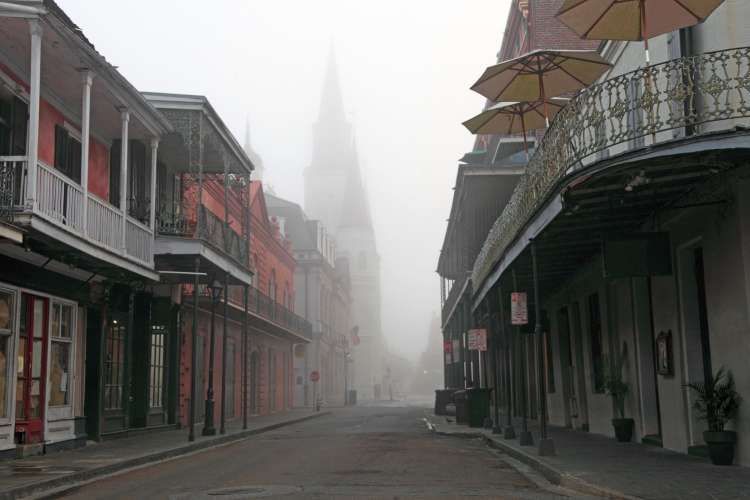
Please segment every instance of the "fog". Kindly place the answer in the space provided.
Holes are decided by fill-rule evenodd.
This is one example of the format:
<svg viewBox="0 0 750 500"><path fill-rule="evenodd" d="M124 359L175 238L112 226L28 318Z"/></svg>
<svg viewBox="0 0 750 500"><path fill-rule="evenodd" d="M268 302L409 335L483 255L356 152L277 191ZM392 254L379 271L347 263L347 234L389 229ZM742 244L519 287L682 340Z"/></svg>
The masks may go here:
<svg viewBox="0 0 750 500"><path fill-rule="evenodd" d="M439 284L435 270L449 211L458 158L472 148L473 138L460 123L480 111L484 100L468 88L485 67L495 61L510 0L384 0L369 2L354 0L221 0L205 1L183 0L59 0L60 4L102 54L140 90L205 94L241 143L249 117L253 147L264 158L265 180L280 196L303 204L303 170L311 161L312 125L317 116L324 70L331 45L336 54L345 106L355 131L361 165L371 205L381 263L383 332L390 349L414 361L425 348L433 312L439 312Z"/></svg>

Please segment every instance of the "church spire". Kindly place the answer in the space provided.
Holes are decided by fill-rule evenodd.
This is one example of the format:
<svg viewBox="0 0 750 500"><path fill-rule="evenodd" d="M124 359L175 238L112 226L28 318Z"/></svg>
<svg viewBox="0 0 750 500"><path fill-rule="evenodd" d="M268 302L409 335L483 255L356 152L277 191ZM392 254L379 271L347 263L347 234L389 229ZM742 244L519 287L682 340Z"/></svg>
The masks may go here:
<svg viewBox="0 0 750 500"><path fill-rule="evenodd" d="M332 43L329 52L329 53L318 118L318 123L333 123L345 121L345 115L343 101L339 79L338 70L335 51Z"/></svg>
<svg viewBox="0 0 750 500"><path fill-rule="evenodd" d="M246 119L246 123L244 147L245 152L255 167L252 179L262 181L263 179L264 170L263 161L259 154L254 151L251 144L250 122L249 115Z"/></svg>

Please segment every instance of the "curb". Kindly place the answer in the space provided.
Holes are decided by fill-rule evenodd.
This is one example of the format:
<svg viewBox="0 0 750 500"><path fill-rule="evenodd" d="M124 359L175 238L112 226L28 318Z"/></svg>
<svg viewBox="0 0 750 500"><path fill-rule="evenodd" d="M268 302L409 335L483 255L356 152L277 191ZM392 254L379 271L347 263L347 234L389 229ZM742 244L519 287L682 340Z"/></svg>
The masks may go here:
<svg viewBox="0 0 750 500"><path fill-rule="evenodd" d="M56 495L103 477L154 463L177 458L240 441L258 434L332 414L329 410L260 427L241 431L200 442L196 442L128 459L104 466L77 472L53 479L21 486L5 491L0 491L0 500L13 500L28 497L38 497L48 494Z"/></svg>
<svg viewBox="0 0 750 500"><path fill-rule="evenodd" d="M509 445L499 440L494 439L480 432L470 432L452 433L438 430L437 425L425 417L425 422L429 431L439 435L454 437L477 438L481 439L489 446L500 450L515 459L529 466L538 472L551 483L584 494L618 500L642 500L641 498L629 495L619 491L591 483L556 468L537 457Z"/></svg>

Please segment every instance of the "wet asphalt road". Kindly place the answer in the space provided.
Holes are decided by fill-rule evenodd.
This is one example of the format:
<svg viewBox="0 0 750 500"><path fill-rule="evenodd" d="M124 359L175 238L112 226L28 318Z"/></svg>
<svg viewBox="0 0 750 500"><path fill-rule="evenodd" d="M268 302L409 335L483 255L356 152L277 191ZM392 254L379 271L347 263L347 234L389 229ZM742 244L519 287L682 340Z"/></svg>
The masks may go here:
<svg viewBox="0 0 750 500"><path fill-rule="evenodd" d="M134 499L156 498L173 500L194 499L232 500L265 497L304 498L436 498L560 498L528 479L504 461L505 457L476 440L435 435L428 432L422 420L425 408L403 404L334 410L334 414L259 435L240 442L103 479L69 492L61 498L82 499Z"/></svg>

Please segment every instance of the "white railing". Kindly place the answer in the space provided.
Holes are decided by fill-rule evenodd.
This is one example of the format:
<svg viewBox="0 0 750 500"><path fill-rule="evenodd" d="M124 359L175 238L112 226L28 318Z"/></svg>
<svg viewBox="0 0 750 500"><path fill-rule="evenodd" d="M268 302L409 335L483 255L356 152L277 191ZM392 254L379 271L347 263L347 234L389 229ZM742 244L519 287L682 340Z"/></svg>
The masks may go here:
<svg viewBox="0 0 750 500"><path fill-rule="evenodd" d="M46 217L68 228L77 233L82 233L84 227L83 194L81 187L72 180L39 162L37 170L37 210Z"/></svg>
<svg viewBox="0 0 750 500"><path fill-rule="evenodd" d="M89 194L88 217L88 237L101 244L118 253L122 252L122 242L123 214L113 206L97 198L96 196Z"/></svg>
<svg viewBox="0 0 750 500"><path fill-rule="evenodd" d="M153 245L154 237L152 232L149 228L137 221L128 217L126 224L126 251L128 255L149 265L152 264L153 254Z"/></svg>

